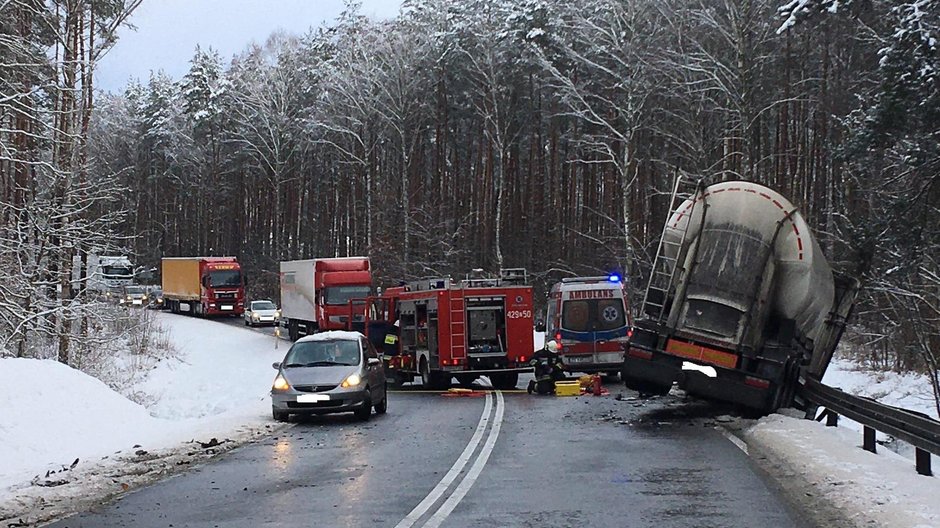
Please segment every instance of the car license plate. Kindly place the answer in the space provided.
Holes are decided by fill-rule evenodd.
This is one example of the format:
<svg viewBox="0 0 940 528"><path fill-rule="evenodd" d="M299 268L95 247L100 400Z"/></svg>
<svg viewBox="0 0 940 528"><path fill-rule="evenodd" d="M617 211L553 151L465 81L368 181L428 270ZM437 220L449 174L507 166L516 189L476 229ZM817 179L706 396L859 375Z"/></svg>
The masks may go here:
<svg viewBox="0 0 940 528"><path fill-rule="evenodd" d="M141 305L142 303L142 301L140 300L133 300L133 304L136 305Z"/></svg>
<svg viewBox="0 0 940 528"><path fill-rule="evenodd" d="M586 363L592 361L593 357L589 355L582 355L578 356L567 356L566 361L570 363Z"/></svg>
<svg viewBox="0 0 940 528"><path fill-rule="evenodd" d="M297 403L313 403L325 401L329 401L331 397L327 394L304 394L302 395L298 395L296 399Z"/></svg>
<svg viewBox="0 0 940 528"><path fill-rule="evenodd" d="M233 306L231 305L222 305L221 308L221 310L233 310Z"/></svg>

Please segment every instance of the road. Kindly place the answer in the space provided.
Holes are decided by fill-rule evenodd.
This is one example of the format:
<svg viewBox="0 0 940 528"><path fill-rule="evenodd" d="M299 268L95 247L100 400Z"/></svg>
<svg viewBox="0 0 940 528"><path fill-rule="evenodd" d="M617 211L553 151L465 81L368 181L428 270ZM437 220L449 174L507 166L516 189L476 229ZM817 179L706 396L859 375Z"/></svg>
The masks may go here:
<svg viewBox="0 0 940 528"><path fill-rule="evenodd" d="M212 321L222 323L227 325L249 329L244 323L244 318L240 316L238 317L221 317L212 319ZM274 336L275 332L278 327L274 326L255 326L250 328L252 330L267 335ZM284 340L287 341L287 331L284 329L280 329L279 332Z"/></svg>
<svg viewBox="0 0 940 528"><path fill-rule="evenodd" d="M672 397L643 401L629 395L622 402L612 397L537 397L518 392L493 392L472 397L446 397L442 394L409 389L391 393L389 413L362 424L342 415L301 420L262 442L236 449L215 462L124 496L115 502L49 525L54 528L327 526L348 527L610 527L795 527L807 524L786 506L744 453L715 428L714 411L702 404L684 404Z"/></svg>

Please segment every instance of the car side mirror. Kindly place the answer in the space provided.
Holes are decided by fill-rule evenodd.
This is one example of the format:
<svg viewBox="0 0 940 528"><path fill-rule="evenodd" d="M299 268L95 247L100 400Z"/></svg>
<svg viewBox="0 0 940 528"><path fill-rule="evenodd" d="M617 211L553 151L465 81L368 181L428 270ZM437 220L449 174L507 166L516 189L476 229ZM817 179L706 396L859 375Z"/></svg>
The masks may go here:
<svg viewBox="0 0 940 528"><path fill-rule="evenodd" d="M368 366L376 366L382 363L381 362L378 358L373 358L369 357L367 362Z"/></svg>
<svg viewBox="0 0 940 528"><path fill-rule="evenodd" d="M274 362L272 365L273 368L276 369L280 369L281 366L281 362Z"/></svg>
<svg viewBox="0 0 940 528"><path fill-rule="evenodd" d="M535 324L535 330L539 332L544 332L546 328L545 322L542 320L537 320Z"/></svg>

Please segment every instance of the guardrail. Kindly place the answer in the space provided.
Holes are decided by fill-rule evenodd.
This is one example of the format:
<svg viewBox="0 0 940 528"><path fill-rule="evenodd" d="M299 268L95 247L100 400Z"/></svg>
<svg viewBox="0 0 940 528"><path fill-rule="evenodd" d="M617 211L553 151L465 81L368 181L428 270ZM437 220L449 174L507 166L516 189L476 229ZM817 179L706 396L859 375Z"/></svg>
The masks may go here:
<svg viewBox="0 0 940 528"><path fill-rule="evenodd" d="M826 409L816 419L820 421L825 418L828 426L836 426L840 414L863 425L863 449L876 453L875 431L880 431L911 444L915 449L915 467L920 475L932 476L930 454L940 457L940 422L920 413L882 404L872 399L852 395L807 378L797 391L807 401Z"/></svg>

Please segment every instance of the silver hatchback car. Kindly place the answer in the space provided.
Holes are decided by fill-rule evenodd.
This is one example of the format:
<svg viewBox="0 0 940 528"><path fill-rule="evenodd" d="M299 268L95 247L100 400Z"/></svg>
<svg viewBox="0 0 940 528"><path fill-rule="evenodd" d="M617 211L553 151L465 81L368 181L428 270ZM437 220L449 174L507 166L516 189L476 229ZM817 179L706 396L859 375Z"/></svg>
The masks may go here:
<svg viewBox="0 0 940 528"><path fill-rule="evenodd" d="M381 361L371 343L359 332L331 331L307 336L296 341L288 351L283 361L272 366L278 371L271 390L273 419L286 422L291 414L305 415L352 412L362 421L369 420L373 407L377 413L385 413L388 407L385 375Z"/></svg>

